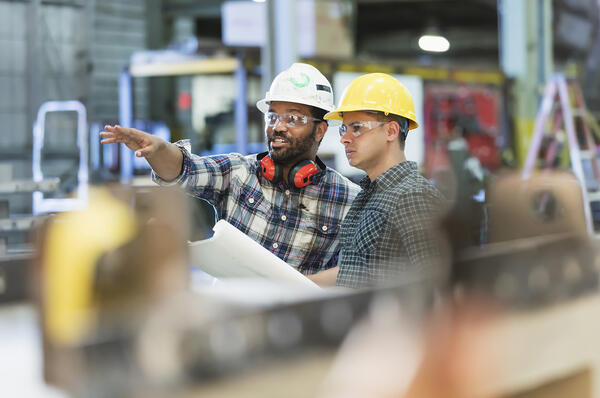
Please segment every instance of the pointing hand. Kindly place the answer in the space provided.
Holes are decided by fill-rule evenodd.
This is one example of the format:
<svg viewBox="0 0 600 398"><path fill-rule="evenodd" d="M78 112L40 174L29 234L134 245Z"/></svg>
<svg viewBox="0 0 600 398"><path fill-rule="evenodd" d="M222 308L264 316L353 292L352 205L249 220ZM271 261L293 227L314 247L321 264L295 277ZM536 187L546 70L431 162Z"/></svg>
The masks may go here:
<svg viewBox="0 0 600 398"><path fill-rule="evenodd" d="M155 154L159 150L163 148L166 142L160 138L134 128L127 128L116 125L112 126L108 125L105 127L105 131L100 132L100 136L104 138L101 142L102 144L121 143L125 144L129 149L134 150L137 157L143 157L148 158Z"/></svg>

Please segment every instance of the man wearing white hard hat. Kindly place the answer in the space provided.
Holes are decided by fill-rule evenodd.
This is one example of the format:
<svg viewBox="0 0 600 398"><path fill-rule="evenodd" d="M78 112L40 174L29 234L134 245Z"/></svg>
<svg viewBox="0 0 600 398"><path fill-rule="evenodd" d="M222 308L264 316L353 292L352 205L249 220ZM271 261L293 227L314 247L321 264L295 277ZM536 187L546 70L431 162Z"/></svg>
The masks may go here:
<svg viewBox="0 0 600 398"><path fill-rule="evenodd" d="M310 274L336 266L339 248L338 233L341 222L359 190L358 186L324 164L315 154L328 126L323 116L334 109L332 87L328 80L315 68L306 64L296 63L276 76L264 98L257 103L257 107L264 114L268 152L244 156L236 153L200 157L191 153L188 139L173 144L139 130L107 125L101 135L104 139L102 143L124 143L140 157L145 157L153 170L153 180L162 185L180 185L190 194L213 205L219 219L224 219L248 235L267 249L303 273Z"/></svg>

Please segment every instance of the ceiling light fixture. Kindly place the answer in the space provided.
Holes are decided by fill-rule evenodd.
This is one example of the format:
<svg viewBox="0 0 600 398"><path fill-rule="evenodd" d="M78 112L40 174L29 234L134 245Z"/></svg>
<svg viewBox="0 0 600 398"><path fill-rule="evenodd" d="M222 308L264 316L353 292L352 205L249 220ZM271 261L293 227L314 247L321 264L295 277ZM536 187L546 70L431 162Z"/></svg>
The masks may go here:
<svg viewBox="0 0 600 398"><path fill-rule="evenodd" d="M444 36L438 35L429 34L425 34L420 37L418 41L418 45L423 51L432 52L444 52L448 51L450 47L450 43Z"/></svg>
<svg viewBox="0 0 600 398"><path fill-rule="evenodd" d="M259 3L263 3L266 1L264 0L252 0L255 2Z"/></svg>
<svg viewBox="0 0 600 398"><path fill-rule="evenodd" d="M447 38L442 35L438 21L434 18L430 18L426 23L423 33L419 39L418 44L421 50L428 52L433 52L440 53L448 51L450 47L450 43Z"/></svg>

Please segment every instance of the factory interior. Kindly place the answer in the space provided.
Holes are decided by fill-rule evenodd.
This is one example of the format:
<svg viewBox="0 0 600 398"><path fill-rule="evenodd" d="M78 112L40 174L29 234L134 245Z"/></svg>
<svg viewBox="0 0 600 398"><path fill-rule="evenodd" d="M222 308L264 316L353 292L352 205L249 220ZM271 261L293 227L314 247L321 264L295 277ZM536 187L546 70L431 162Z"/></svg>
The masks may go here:
<svg viewBox="0 0 600 398"><path fill-rule="evenodd" d="M36 398L340 397L399 398L600 398L600 261L600 0L0 0L0 396Z"/></svg>

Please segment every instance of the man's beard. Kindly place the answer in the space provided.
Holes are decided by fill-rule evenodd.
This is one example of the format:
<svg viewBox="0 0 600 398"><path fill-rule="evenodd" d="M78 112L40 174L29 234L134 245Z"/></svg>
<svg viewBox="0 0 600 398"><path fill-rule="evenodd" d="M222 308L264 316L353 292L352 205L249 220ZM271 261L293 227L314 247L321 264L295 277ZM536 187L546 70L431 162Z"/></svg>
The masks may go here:
<svg viewBox="0 0 600 398"><path fill-rule="evenodd" d="M281 132L274 132L270 138L267 137L270 156L275 163L285 164L297 161L305 158L307 152L311 149L314 144L316 135L316 124L308 136L301 138L295 138L290 135L286 135ZM278 137L286 140L289 144L287 148L271 149L271 142Z"/></svg>

